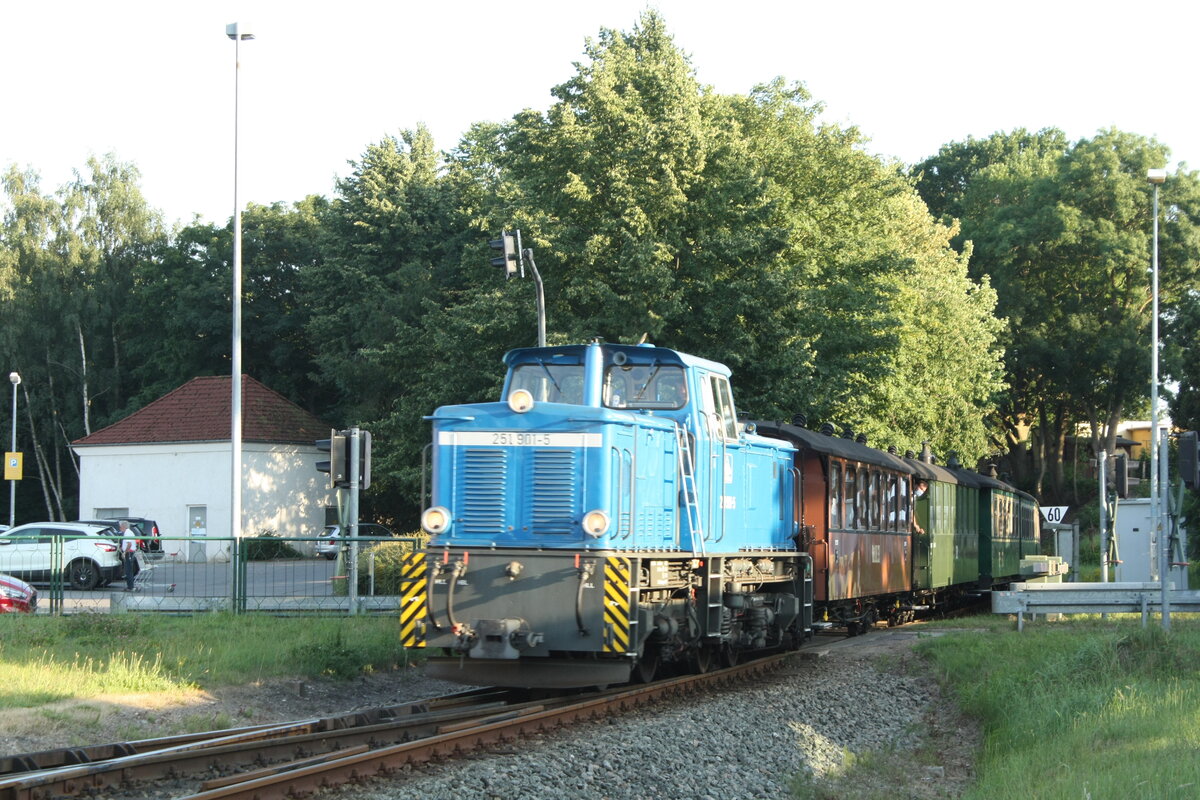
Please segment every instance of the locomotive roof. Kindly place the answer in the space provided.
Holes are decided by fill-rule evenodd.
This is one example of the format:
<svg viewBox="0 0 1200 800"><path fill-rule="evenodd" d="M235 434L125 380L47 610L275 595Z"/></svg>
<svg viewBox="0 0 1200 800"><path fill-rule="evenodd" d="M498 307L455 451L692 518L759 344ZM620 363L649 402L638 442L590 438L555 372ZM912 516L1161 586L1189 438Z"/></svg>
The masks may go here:
<svg viewBox="0 0 1200 800"><path fill-rule="evenodd" d="M647 344L631 345L608 343L601 343L597 345L607 354L624 353L629 362L637 364L667 363L690 367L696 367L727 376L731 375L729 368L720 363L670 349ZM508 368L515 364L535 362L540 359L574 360L582 364L588 349L594 345L574 344L555 347L540 347L518 348L508 351L504 357L504 363Z"/></svg>
<svg viewBox="0 0 1200 800"><path fill-rule="evenodd" d="M975 488L988 488L1012 492L1031 500L1035 498L1007 483L967 469L946 467L896 455L862 444L854 440L832 435L828 435L806 428L778 422L755 422L759 434L785 439L800 448L862 463L872 464L930 480L967 486Z"/></svg>

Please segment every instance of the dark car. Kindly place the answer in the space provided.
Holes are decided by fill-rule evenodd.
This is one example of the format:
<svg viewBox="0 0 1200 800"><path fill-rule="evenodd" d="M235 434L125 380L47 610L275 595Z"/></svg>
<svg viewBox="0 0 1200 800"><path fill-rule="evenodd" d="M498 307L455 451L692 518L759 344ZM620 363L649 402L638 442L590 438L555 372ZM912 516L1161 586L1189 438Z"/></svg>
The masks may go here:
<svg viewBox="0 0 1200 800"><path fill-rule="evenodd" d="M155 520L139 517L116 517L111 519L95 520L78 520L82 522L110 525L116 530L120 521L128 522L134 535L138 540L139 548L151 559L162 558L162 546L159 529Z"/></svg>

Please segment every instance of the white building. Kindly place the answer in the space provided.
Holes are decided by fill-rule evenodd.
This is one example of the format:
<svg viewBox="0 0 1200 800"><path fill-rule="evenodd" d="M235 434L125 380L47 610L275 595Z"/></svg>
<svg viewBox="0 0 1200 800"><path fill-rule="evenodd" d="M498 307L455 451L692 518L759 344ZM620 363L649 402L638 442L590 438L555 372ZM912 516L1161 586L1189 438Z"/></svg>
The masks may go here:
<svg viewBox="0 0 1200 800"><path fill-rule="evenodd" d="M127 417L71 444L80 458L80 518L144 517L157 520L167 557L182 560L219 560L228 558L232 528L231 383L230 376L198 377ZM271 530L281 536L318 536L325 523L325 508L335 501L326 476L316 471L315 462L329 457L316 449L315 440L329 437L330 428L309 413L249 376L243 376L242 405L243 451L242 536L254 536ZM170 541L171 537L185 537L189 540Z"/></svg>

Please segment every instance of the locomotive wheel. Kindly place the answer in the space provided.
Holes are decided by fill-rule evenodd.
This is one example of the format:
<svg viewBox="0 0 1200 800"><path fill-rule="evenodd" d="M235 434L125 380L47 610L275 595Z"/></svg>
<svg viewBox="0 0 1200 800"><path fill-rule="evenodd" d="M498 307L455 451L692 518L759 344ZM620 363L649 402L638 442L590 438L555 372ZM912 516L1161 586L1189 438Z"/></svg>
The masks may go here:
<svg viewBox="0 0 1200 800"><path fill-rule="evenodd" d="M643 645L642 651L637 662L634 666L632 673L633 681L637 683L648 683L652 682L658 670L660 662L659 649L655 647L649 647L648 643Z"/></svg>
<svg viewBox="0 0 1200 800"><path fill-rule="evenodd" d="M712 650L704 644L701 644L690 652L688 661L691 672L695 674L705 674L712 668Z"/></svg>
<svg viewBox="0 0 1200 800"><path fill-rule="evenodd" d="M719 654L721 666L726 668L736 666L740 658L740 653L731 643L722 643Z"/></svg>

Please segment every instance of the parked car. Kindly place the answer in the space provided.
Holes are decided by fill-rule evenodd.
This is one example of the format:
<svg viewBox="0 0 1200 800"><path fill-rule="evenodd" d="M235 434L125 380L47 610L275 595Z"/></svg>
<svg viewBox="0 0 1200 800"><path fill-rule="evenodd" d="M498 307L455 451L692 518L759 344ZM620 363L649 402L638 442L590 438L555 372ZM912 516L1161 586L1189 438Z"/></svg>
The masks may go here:
<svg viewBox="0 0 1200 800"><path fill-rule="evenodd" d="M55 567L61 565L63 582L72 589L85 590L107 585L122 575L122 567L118 545L114 540L119 536L111 525L61 522L39 522L19 525L0 533L0 571L31 583L48 583ZM55 564L52 560L52 545L56 539L61 539L61 562Z"/></svg>
<svg viewBox="0 0 1200 800"><path fill-rule="evenodd" d="M315 549L317 554L331 560L336 559L342 543L340 526L335 524L325 526L323 539L316 544ZM394 535L390 530L383 526L375 523L360 522L358 526L358 533L360 537L390 537Z"/></svg>
<svg viewBox="0 0 1200 800"><path fill-rule="evenodd" d="M33 613L36 609L37 603L37 592L30 584L10 575L0 574L0 613L13 612Z"/></svg>
<svg viewBox="0 0 1200 800"><path fill-rule="evenodd" d="M138 540L139 549L143 551L149 559L154 560L162 557L162 544L158 527L156 521L140 517L117 517L109 519L89 520L78 520L83 523L108 525L119 531L118 525L121 520L129 522L130 526Z"/></svg>

